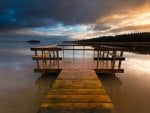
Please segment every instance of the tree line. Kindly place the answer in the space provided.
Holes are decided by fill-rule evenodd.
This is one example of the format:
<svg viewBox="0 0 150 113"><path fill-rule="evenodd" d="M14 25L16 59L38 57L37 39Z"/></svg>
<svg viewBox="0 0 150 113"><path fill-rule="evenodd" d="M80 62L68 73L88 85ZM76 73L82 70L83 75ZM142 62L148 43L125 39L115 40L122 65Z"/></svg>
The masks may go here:
<svg viewBox="0 0 150 113"><path fill-rule="evenodd" d="M150 42L150 32L138 32L140 33L135 33L125 34L113 36L105 36L94 38L82 40L79 41L84 42Z"/></svg>

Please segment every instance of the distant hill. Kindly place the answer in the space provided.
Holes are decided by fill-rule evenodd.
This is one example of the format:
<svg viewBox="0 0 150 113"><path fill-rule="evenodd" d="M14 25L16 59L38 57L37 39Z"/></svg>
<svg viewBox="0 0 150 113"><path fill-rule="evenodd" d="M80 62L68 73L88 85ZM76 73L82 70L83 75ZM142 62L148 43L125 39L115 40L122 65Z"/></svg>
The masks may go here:
<svg viewBox="0 0 150 113"><path fill-rule="evenodd" d="M104 36L90 39L80 40L78 41L81 42L150 42L150 32L139 32L141 33L137 33L125 34L113 36Z"/></svg>

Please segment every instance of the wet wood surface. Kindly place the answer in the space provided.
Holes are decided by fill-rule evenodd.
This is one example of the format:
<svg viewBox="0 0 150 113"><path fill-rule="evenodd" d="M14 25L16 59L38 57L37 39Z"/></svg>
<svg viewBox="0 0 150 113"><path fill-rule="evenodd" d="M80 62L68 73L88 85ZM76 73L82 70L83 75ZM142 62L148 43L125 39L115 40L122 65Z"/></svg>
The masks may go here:
<svg viewBox="0 0 150 113"><path fill-rule="evenodd" d="M98 77L97 76L94 70L90 69L76 68L65 68L67 69L63 69L57 78L51 89L49 91L41 105L39 110L38 113L71 113L69 112L76 113L111 113L113 108L113 105L110 98L107 93Z"/></svg>

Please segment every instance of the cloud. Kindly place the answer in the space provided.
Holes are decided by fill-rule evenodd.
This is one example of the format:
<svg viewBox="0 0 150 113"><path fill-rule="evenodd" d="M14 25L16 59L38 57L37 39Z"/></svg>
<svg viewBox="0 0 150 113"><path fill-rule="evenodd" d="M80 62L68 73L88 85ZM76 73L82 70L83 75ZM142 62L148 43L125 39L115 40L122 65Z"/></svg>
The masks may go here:
<svg viewBox="0 0 150 113"><path fill-rule="evenodd" d="M92 30L97 31L105 31L111 29L111 27L109 26L101 25L97 24L93 26L91 26L91 28Z"/></svg>
<svg viewBox="0 0 150 113"><path fill-rule="evenodd" d="M114 29L113 29L109 32L117 33L126 31L135 32L150 32L150 24L145 24L147 25L141 25L131 26L127 26Z"/></svg>
<svg viewBox="0 0 150 113"><path fill-rule="evenodd" d="M115 25L120 25L121 27L121 21L125 21L124 20L129 18L128 13L133 14L129 12L133 10L133 9L137 9L142 6L146 4L150 4L150 0L124 0L126 1L120 0L67 0L1 0L0 3L0 30L1 34L3 33L1 32L19 34L19 33L24 33L19 31L26 29L28 29L29 30L25 30L26 34L28 33L31 35L39 34L39 35L44 33L40 31L32 31L27 31L36 28L44 28L42 27L49 28L55 28L56 25L61 24L67 28L71 29L67 27L69 26L84 25L91 26L91 30L96 32L99 31L108 31L112 29L114 24ZM119 24L115 24L118 22ZM76 30L75 33L71 33L76 34ZM90 34L92 34L91 31Z"/></svg>
<svg viewBox="0 0 150 113"><path fill-rule="evenodd" d="M11 0L7 0L3 1L0 1L1 7L0 16L4 18L5 19L0 18L0 22L3 28L4 26L9 27L35 27L51 25L53 23L58 22L62 23L66 25L83 24L85 24L94 23L97 19L102 17L119 11L136 7L147 2L147 0L128 0L124 1L120 0L113 0L109 1L103 0L56 0L23 0L17 1L19 0L15 0L9 1Z"/></svg>

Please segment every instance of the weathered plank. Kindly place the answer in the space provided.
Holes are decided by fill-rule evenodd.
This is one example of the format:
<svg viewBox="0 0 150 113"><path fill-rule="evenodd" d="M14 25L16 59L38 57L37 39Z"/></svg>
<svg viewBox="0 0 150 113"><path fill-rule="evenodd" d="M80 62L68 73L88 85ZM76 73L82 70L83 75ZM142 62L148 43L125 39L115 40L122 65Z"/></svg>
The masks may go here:
<svg viewBox="0 0 150 113"><path fill-rule="evenodd" d="M108 95L101 82L94 71L95 70L81 69L77 69L79 68L73 69L66 69L62 70L57 79L53 85L51 89L46 96L39 109L38 113L55 113L66 112L64 113L77 112L81 113L85 111L87 112L85 113L111 113L112 109L113 109L113 105L109 96Z"/></svg>
<svg viewBox="0 0 150 113"><path fill-rule="evenodd" d="M49 69L43 68L39 68L41 69L34 69L34 72L37 73L41 72L50 73L60 73L61 69L53 69L47 68Z"/></svg>
<svg viewBox="0 0 150 113"><path fill-rule="evenodd" d="M96 73L124 73L124 69L95 69Z"/></svg>
<svg viewBox="0 0 150 113"><path fill-rule="evenodd" d="M51 59L51 57L47 57L37 56L33 56L32 59L35 60L62 60L62 57L56 58L52 57Z"/></svg>
<svg viewBox="0 0 150 113"><path fill-rule="evenodd" d="M111 61L115 59L114 58L108 57L109 58L105 57L98 57L100 58L94 57L94 60L98 60L96 59L101 60L102 60L106 61L111 60ZM116 57L115 60L125 60L125 57Z"/></svg>

